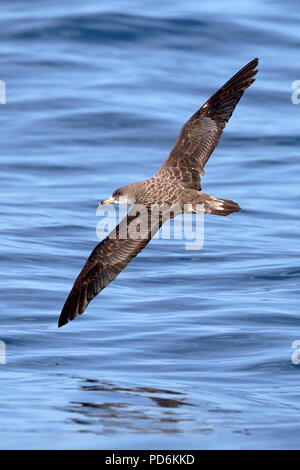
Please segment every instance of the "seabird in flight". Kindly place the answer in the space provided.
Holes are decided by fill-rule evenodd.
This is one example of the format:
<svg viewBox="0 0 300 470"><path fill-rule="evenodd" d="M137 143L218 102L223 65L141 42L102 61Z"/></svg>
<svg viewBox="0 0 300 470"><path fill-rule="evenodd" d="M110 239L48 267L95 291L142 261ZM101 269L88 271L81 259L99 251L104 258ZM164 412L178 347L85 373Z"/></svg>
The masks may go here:
<svg viewBox="0 0 300 470"><path fill-rule="evenodd" d="M127 265L147 244L166 219L187 211L186 206L189 212L203 212L222 216L226 216L241 209L234 201L216 198L201 192L200 175L204 175L204 167L215 148L228 121L245 90L254 82L259 59L255 58L244 67L219 89L184 125L181 130L174 147L163 165L153 177L144 181L127 185L114 191L111 198L99 204L120 203L126 202L132 206L127 215L113 231L102 241L93 250L76 280L63 307L58 324L59 328L84 312L90 301L102 291ZM152 218L153 207L176 207L177 212L160 210L158 217ZM145 209L142 217L142 210L133 209L142 205Z"/></svg>

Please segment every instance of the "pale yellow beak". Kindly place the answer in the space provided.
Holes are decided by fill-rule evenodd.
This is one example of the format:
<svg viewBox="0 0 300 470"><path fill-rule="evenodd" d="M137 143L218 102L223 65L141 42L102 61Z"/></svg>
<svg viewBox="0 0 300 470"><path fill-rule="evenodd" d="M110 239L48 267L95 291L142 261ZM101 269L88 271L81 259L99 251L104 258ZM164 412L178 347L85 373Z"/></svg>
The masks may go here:
<svg viewBox="0 0 300 470"><path fill-rule="evenodd" d="M99 204L99 206L107 204L110 204L115 202L115 199L112 197L106 200L101 201Z"/></svg>

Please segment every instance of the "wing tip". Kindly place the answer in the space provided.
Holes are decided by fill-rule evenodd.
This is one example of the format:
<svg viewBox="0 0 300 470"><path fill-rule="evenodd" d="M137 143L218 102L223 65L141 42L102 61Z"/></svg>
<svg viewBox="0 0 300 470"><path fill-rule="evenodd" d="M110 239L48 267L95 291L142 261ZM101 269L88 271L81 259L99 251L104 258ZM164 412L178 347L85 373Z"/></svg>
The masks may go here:
<svg viewBox="0 0 300 470"><path fill-rule="evenodd" d="M245 65L245 67L240 70L236 75L240 75L238 74L244 75L244 74L250 78L248 78L249 82L249 87L255 80L255 76L258 72L257 65L258 67L259 62L259 58L257 57L253 59L249 62L249 63Z"/></svg>
<svg viewBox="0 0 300 470"><path fill-rule="evenodd" d="M75 318L74 315L72 319L72 317L69 312L70 311L66 309L66 306L64 306L59 317L58 324L58 326L59 328L63 326Z"/></svg>
<svg viewBox="0 0 300 470"><path fill-rule="evenodd" d="M69 322L69 320L65 318L62 317L62 315L60 315L57 326L58 326L58 328L62 327L63 326Z"/></svg>
<svg viewBox="0 0 300 470"><path fill-rule="evenodd" d="M259 63L259 59L260 58L256 57L253 59L244 66L240 71L244 70L245 69L250 69L254 70L258 65Z"/></svg>
<svg viewBox="0 0 300 470"><path fill-rule="evenodd" d="M67 299L66 300L61 312L58 322L58 327L61 327L77 317L78 313L83 313L79 311L79 295L77 290L74 285L73 288L70 293Z"/></svg>

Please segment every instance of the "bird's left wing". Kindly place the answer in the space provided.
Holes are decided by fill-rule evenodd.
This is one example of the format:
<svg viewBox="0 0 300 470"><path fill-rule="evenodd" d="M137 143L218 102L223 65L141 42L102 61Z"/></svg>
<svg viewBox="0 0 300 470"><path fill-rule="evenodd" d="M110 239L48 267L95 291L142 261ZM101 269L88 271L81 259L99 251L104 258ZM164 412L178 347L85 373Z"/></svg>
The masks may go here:
<svg viewBox="0 0 300 470"><path fill-rule="evenodd" d="M109 283L115 279L118 275L137 254L146 246L163 222L161 217L151 217L151 209L143 205L144 210L133 206L117 227L101 242L94 249L87 260L82 270L77 278L60 314L58 325L60 327L84 312L90 301L102 291Z"/></svg>
<svg viewBox="0 0 300 470"><path fill-rule="evenodd" d="M224 128L244 92L254 81L254 77L257 72L258 59L256 57L244 67L219 89L184 125L181 130L174 147L158 173L169 171L172 177L180 181L183 187L193 189L199 190L200 184L200 175L204 175L204 167L210 156L218 143Z"/></svg>

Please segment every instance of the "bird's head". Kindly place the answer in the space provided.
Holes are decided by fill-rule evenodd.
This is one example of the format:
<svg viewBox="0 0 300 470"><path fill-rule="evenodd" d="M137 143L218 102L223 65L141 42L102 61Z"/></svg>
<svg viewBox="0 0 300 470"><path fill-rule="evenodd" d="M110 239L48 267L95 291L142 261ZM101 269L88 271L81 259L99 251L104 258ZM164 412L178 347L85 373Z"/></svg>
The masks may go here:
<svg viewBox="0 0 300 470"><path fill-rule="evenodd" d="M114 203L119 204L126 204L131 205L136 203L137 202L137 198L134 184L131 184L126 186L119 188L115 190L110 198L106 200L101 201L99 205L101 206L102 205Z"/></svg>

